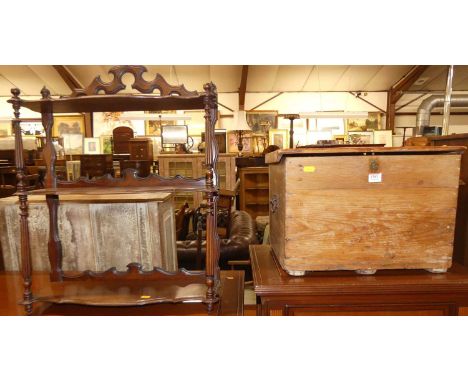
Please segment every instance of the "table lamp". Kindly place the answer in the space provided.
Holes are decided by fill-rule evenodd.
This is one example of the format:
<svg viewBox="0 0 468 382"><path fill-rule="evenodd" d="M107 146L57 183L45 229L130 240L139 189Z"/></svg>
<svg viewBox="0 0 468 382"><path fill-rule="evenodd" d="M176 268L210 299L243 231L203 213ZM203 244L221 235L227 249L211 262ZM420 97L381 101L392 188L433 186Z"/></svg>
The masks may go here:
<svg viewBox="0 0 468 382"><path fill-rule="evenodd" d="M247 131L251 131L251 129L247 122L246 117L246 112L243 110L239 110L235 116L234 122L232 127L229 130L235 131L237 138L236 138L238 150L239 151L238 156L242 156L242 151L244 147L243 142L244 135Z"/></svg>

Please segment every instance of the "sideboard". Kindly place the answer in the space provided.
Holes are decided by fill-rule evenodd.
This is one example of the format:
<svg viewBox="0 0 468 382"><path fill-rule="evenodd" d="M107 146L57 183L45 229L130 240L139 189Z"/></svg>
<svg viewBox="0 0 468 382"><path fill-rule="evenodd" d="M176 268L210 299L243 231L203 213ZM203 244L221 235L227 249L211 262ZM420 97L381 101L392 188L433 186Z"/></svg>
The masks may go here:
<svg viewBox="0 0 468 382"><path fill-rule="evenodd" d="M176 175L195 178L201 178L205 176L205 154L163 154L158 156L159 170L159 175L166 177L172 177ZM217 168L219 179L219 189L233 190L236 182L236 171L235 162L236 154L224 154L220 153L218 159ZM174 197L175 208L179 207L186 202L193 208L197 208L203 200L203 193L177 192Z"/></svg>

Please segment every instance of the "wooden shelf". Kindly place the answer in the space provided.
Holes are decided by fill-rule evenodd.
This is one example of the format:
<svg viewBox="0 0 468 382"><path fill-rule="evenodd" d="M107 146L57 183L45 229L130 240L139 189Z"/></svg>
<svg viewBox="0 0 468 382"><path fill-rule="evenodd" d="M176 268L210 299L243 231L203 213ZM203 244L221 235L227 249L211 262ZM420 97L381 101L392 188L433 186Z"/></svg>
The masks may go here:
<svg viewBox="0 0 468 382"><path fill-rule="evenodd" d="M268 200L266 201L250 201L252 202L248 201L244 203L248 206L257 205L269 205L269 201Z"/></svg>
<svg viewBox="0 0 468 382"><path fill-rule="evenodd" d="M40 297L36 297L34 301L43 302L49 302L59 304L72 304L96 306L140 306L157 303L186 301L191 302L205 302L207 288L204 282L204 275L197 282L186 285L175 285L170 281L165 283L161 282L156 283L141 280L121 281L107 281L105 284L100 281L68 281L54 285L51 294L46 294Z"/></svg>
<svg viewBox="0 0 468 382"><path fill-rule="evenodd" d="M269 184L268 180L269 178L268 167L244 167L239 170L241 183L240 186L240 209L249 213L254 220L259 215L268 214L269 208Z"/></svg>

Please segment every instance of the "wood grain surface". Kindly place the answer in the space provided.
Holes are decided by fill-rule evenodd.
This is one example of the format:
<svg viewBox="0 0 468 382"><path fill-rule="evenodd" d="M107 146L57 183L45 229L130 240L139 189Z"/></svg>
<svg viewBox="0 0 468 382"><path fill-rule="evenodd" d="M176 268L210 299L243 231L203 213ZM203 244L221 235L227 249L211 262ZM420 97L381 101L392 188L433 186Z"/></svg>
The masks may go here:
<svg viewBox="0 0 468 382"><path fill-rule="evenodd" d="M309 156L305 157L285 156L281 162L270 165L270 199L275 196L279 198L277 212L270 211L271 240L272 247L282 266L288 271L329 270L404 269L410 268L442 270L451 267L460 167L460 155L433 154L423 155L400 155ZM371 173L381 173L381 181L376 183L368 182Z"/></svg>

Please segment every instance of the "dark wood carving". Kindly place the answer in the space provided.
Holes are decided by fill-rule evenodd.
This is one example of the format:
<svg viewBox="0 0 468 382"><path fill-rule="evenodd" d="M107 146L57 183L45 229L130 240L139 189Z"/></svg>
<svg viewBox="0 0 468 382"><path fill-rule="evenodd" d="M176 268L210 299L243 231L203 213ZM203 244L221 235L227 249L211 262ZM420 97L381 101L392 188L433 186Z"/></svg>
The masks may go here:
<svg viewBox="0 0 468 382"><path fill-rule="evenodd" d="M64 280L69 281L99 279L104 280L135 280L143 278L145 279L154 281L159 280L166 280L170 279L172 281L178 280L182 285L185 283L193 283L197 279L202 282L204 281L205 273L202 271L190 271L183 268L180 269L176 272L169 272L156 266L151 271L144 271L141 264L137 263L131 263L127 265L127 271L117 271L115 267L109 269L103 272L86 271L74 274L68 274L64 275Z"/></svg>
<svg viewBox="0 0 468 382"><path fill-rule="evenodd" d="M60 239L58 233L58 215L59 199L57 195L46 195L46 201L48 206L49 214L49 236L48 249L49 259L51 270L50 277L52 281L62 281L63 272L62 271L62 247Z"/></svg>
<svg viewBox="0 0 468 382"><path fill-rule="evenodd" d="M122 81L123 74L129 73L133 74L135 81L132 85L132 88L137 90L142 93L151 94L155 89L159 90L161 96L177 95L180 96L198 96L198 92L194 91L189 91L183 86L185 85L175 86L169 85L163 77L159 74L157 74L154 80L150 82L143 79L143 74L148 70L143 66L130 66L126 65L122 66L115 66L110 69L108 73L113 75L113 81L105 83L98 75L86 89L77 89L72 93L72 97L100 94L99 93L104 91L104 94L115 94L126 88Z"/></svg>
<svg viewBox="0 0 468 382"><path fill-rule="evenodd" d="M33 301L41 299L31 296L31 261L28 225L28 210L21 132L19 126L19 110L21 106L41 112L43 125L46 131L46 143L43 153L47 169L46 174L46 188L37 193L45 193L50 214L49 256L51 267L51 279L55 281L70 280L125 280L134 282L138 279L153 280L171 290L172 285L196 286L197 291L203 290L204 297L199 301L206 303L209 312L219 300L219 239L217 231L218 176L216 166L218 158L218 149L214 131L217 118L217 95L216 86L212 83L204 85L204 94L187 91L184 86L171 86L158 74L153 81L148 82L142 78L147 69L142 66L116 66L109 71L114 77L111 82L105 83L98 77L85 89L78 89L69 97L52 99L48 90L43 88L41 92L42 96L41 100L20 100L18 88L12 90L13 97L7 101L13 105L15 116L16 161L18 172L18 193L20 201L22 271L24 280L24 296L23 301L27 314L31 314ZM182 270L176 273L169 273L158 269L148 272L143 272L140 265L130 264L126 273L113 270L101 273L88 272L73 275L62 271L62 250L58 231L57 216L59 201L59 195L77 193L79 187L79 193L91 194L106 191L110 193L132 192L177 191L194 191L205 192L208 200L206 265L204 273L195 273ZM135 170L127 169L121 178L114 178L108 175L90 180L82 178L73 182L57 181L55 171L56 154L51 139L54 112L86 112L109 111L199 109L205 109L206 170L205 179L190 179L179 176L167 178L152 174L144 178L137 177ZM151 94L157 88L160 92L160 96L114 95L125 88L121 78L127 73L132 73L135 79L132 87L145 94ZM189 292L185 297L175 293L173 302L190 299ZM166 301L167 295L160 297L152 297L154 302ZM74 303L86 304L86 298L77 297ZM96 301L95 296L88 301L91 305ZM54 301L54 297L49 296L50 301Z"/></svg>
<svg viewBox="0 0 468 382"><path fill-rule="evenodd" d="M159 188L163 190L181 189L188 190L198 190L202 191L207 189L206 183L204 178L195 179L183 177L178 175L170 178L163 177L156 174L151 174L147 177L141 178L137 176L137 170L128 168L123 171L120 178L115 178L108 174L101 177L90 179L83 177L74 181L58 181L58 187L63 188L101 187L114 187L131 188L136 187L145 188L143 187Z"/></svg>

